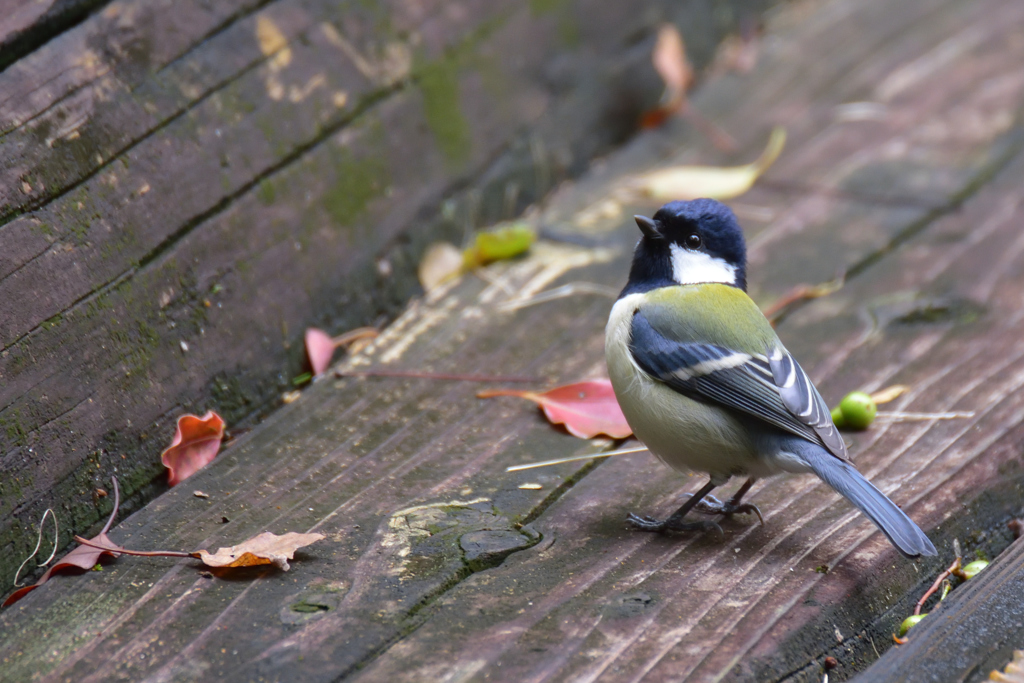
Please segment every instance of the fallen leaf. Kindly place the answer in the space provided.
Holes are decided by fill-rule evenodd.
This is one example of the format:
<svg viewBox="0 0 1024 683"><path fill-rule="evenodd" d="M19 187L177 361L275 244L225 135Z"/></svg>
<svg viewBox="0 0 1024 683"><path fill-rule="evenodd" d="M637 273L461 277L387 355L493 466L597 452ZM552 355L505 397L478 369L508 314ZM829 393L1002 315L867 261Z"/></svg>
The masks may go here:
<svg viewBox="0 0 1024 683"><path fill-rule="evenodd" d="M96 565L102 556L117 557L121 549L106 536L116 516L119 504L119 490L116 477L112 477L114 489L114 506L111 514L101 532L91 540L104 547L102 549L83 545L75 548L45 572L36 583L19 589L10 595L1 606L7 607L15 603L30 592L47 582L54 573L69 569L90 570Z"/></svg>
<svg viewBox="0 0 1024 683"><path fill-rule="evenodd" d="M785 144L786 134L784 128L778 127L772 131L768 144L762 154L754 163L735 167L677 166L656 170L640 176L629 184L628 190L642 197L647 197L662 201L708 198L723 200L733 198L747 192L759 176L769 168L781 152Z"/></svg>
<svg viewBox="0 0 1024 683"><path fill-rule="evenodd" d="M418 278L424 290L429 291L458 276L463 272L464 264L463 254L458 248L448 242L438 242L429 246L419 265L418 272Z"/></svg>
<svg viewBox="0 0 1024 683"><path fill-rule="evenodd" d="M601 379L560 386L543 393L512 390L489 390L476 394L480 399L501 396L513 396L527 399L537 403L551 422L564 425L573 436L588 439L602 433L616 439L629 437L632 432L618 404L610 380Z"/></svg>
<svg viewBox="0 0 1024 683"><path fill-rule="evenodd" d="M522 221L505 224L500 224L493 229L477 233L474 239L474 244L463 251L463 260L464 268L468 270L485 265L495 261L512 258L526 252L536 239L536 232L530 224Z"/></svg>
<svg viewBox="0 0 1024 683"><path fill-rule="evenodd" d="M205 565L213 567L242 567L272 564L284 571L289 571L288 560L293 559L295 550L313 543L324 538L323 534L316 533L306 534L291 532L278 536L269 532L264 532L240 544L227 548L220 548L217 552L212 554L205 550L196 551L193 556L199 558Z"/></svg>
<svg viewBox="0 0 1024 683"><path fill-rule="evenodd" d="M316 328L308 328L305 332L305 346L309 363L314 375L318 375L325 371L329 366L336 347L333 338L325 332Z"/></svg>
<svg viewBox="0 0 1024 683"><path fill-rule="evenodd" d="M682 111L686 106L686 92L693 83L694 72L686 56L684 42L677 28L671 24L664 24L659 28L658 36L652 55L652 64L665 83L665 90L658 107L643 114L640 125L644 128L653 128L661 125L672 114Z"/></svg>
<svg viewBox="0 0 1024 683"><path fill-rule="evenodd" d="M870 395L872 399L876 404L882 404L890 402L894 400L911 389L909 386L896 384L890 386Z"/></svg>
<svg viewBox="0 0 1024 683"><path fill-rule="evenodd" d="M208 411L202 418L189 413L178 418L176 431L172 443L161 455L161 461L169 469L169 485L174 486L187 478L213 460L219 450L224 433L225 424L222 418L213 411Z"/></svg>

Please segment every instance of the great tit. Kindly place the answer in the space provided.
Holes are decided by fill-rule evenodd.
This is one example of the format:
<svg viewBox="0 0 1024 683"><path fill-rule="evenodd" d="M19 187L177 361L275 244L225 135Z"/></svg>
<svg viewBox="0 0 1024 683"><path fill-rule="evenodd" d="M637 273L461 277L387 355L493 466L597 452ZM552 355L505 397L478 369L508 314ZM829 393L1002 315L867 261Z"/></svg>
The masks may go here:
<svg viewBox="0 0 1024 683"><path fill-rule="evenodd" d="M681 471L708 472L711 480L665 521L630 513L629 520L638 530L659 531L718 528L713 522L684 522L690 509L725 515L759 510L741 500L756 479L783 473L813 473L863 512L904 556L936 555L936 549L919 527L850 464L845 443L832 421L830 411L805 372L784 347L766 318L746 293L746 247L740 226L731 210L713 199L666 203L652 218L634 217L642 233L634 253L628 281L612 309L606 330L606 358L610 379L623 412L636 437L667 465ZM734 476L748 477L731 500L723 503L708 494Z"/></svg>

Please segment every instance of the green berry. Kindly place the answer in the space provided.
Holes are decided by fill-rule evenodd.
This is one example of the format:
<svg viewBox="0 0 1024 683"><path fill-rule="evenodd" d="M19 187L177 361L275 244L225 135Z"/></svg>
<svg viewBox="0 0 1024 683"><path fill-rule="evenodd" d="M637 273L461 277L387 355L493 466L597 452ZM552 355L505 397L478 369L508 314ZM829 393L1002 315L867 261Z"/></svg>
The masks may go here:
<svg viewBox="0 0 1024 683"><path fill-rule="evenodd" d="M901 637L905 636L908 631L924 618L928 614L920 614L918 615L913 615L906 618L902 623L899 630L899 636Z"/></svg>
<svg viewBox="0 0 1024 683"><path fill-rule="evenodd" d="M840 401L839 409L843 417L843 421L848 428L859 430L867 429L874 419L877 413L877 407L871 396L864 392L855 391L850 393Z"/></svg>
<svg viewBox="0 0 1024 683"><path fill-rule="evenodd" d="M990 562L983 560L977 560L971 562L962 568L962 572L965 578L969 579L974 577L988 566Z"/></svg>
<svg viewBox="0 0 1024 683"><path fill-rule="evenodd" d="M846 424L840 406L832 409L831 413L831 417L834 424L837 428L842 429L846 427Z"/></svg>

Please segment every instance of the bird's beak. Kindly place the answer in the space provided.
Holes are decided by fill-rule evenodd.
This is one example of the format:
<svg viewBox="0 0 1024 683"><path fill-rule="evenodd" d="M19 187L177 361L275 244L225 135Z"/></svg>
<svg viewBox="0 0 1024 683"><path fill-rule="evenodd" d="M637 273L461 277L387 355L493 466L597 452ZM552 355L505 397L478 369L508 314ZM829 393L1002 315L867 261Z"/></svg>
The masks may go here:
<svg viewBox="0 0 1024 683"><path fill-rule="evenodd" d="M643 235L648 238L654 240L660 240L662 237L658 230L658 227L656 222L650 218L640 215L635 215L634 218Z"/></svg>

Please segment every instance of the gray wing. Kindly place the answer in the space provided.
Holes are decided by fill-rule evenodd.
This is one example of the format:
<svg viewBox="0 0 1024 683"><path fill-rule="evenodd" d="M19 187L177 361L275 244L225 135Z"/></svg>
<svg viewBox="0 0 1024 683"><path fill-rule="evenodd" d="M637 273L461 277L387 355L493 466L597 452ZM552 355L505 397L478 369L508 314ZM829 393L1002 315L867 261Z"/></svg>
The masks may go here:
<svg viewBox="0 0 1024 683"><path fill-rule="evenodd" d="M629 350L639 367L646 373L677 391L694 399L713 402L757 418L780 429L822 446L841 459L847 459L845 445L831 421L830 412L798 364L780 347L779 352L790 363L778 365L783 369L795 368L792 374L796 376L788 390L782 391L771 358L777 355L774 348L771 356L746 353L706 343L682 342L667 338L654 329L643 313L638 311L632 320ZM810 413L797 398L807 387L812 394ZM819 425L824 418L830 431Z"/></svg>

